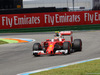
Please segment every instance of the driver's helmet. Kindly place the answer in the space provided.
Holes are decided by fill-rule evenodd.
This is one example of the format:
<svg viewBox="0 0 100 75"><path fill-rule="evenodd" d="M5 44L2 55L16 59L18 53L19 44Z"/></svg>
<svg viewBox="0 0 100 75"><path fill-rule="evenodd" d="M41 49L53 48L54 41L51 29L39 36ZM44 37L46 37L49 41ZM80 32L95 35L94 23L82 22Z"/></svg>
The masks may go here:
<svg viewBox="0 0 100 75"><path fill-rule="evenodd" d="M59 37L59 31L56 31L55 34L55 36Z"/></svg>

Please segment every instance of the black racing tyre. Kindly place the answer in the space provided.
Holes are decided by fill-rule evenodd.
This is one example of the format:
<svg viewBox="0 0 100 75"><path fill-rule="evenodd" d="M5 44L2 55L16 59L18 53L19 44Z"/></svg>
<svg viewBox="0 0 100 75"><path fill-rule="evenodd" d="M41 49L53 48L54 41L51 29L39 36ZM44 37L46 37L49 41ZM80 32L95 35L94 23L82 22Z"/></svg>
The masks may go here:
<svg viewBox="0 0 100 75"><path fill-rule="evenodd" d="M54 47L55 50L60 50L60 48L58 44L55 44Z"/></svg>
<svg viewBox="0 0 100 75"><path fill-rule="evenodd" d="M73 49L76 51L82 51L82 40L80 39L75 39L73 45Z"/></svg>
<svg viewBox="0 0 100 75"><path fill-rule="evenodd" d="M54 47L54 53L56 53L56 50L60 50L61 49L58 44L55 44Z"/></svg>
<svg viewBox="0 0 100 75"><path fill-rule="evenodd" d="M33 47L33 51L36 50L34 51L38 50L42 50L41 44L39 43L34 43Z"/></svg>
<svg viewBox="0 0 100 75"><path fill-rule="evenodd" d="M33 47L33 51L43 50L42 49L41 44L39 43L34 43ZM37 54L38 53L34 53L32 54L36 57L41 56Z"/></svg>
<svg viewBox="0 0 100 75"><path fill-rule="evenodd" d="M68 50L68 53L64 53L64 55L72 53L70 51L70 43L68 42L64 42L63 44L63 48L64 50Z"/></svg>

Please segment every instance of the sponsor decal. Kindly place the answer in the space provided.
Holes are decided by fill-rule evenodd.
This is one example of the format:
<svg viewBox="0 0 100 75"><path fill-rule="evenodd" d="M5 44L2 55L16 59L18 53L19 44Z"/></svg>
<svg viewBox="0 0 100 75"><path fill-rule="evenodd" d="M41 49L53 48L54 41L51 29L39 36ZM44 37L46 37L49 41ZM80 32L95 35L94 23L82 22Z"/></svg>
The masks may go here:
<svg viewBox="0 0 100 75"><path fill-rule="evenodd" d="M12 14L0 15L0 29L7 29L22 28L27 28L42 27L46 27L61 26L67 26L80 25L95 24L100 24L100 11L81 11L79 12L60 12L44 13L38 13L22 14Z"/></svg>
<svg viewBox="0 0 100 75"><path fill-rule="evenodd" d="M53 47L52 43L49 47Z"/></svg>

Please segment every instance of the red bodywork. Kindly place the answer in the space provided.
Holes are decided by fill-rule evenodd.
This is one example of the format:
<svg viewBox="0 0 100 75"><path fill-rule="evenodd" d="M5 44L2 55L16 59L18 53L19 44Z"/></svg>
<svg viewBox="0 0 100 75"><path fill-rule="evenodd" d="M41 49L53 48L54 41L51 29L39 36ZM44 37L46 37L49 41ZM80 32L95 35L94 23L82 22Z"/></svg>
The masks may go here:
<svg viewBox="0 0 100 75"><path fill-rule="evenodd" d="M55 50L55 45L59 46L57 47L59 50L62 49L63 43L66 42L70 42L68 43L72 44L73 40L72 32L70 31L64 32L66 31L58 33L61 35L59 36L71 35L71 41L67 41L63 38L58 38L51 40L47 39L46 41L41 43L41 45L45 50L46 52L45 53L39 52L38 55L44 55L48 54L52 55L57 54L62 54L62 52L58 52L56 54L54 48Z"/></svg>
<svg viewBox="0 0 100 75"><path fill-rule="evenodd" d="M61 49L61 47L62 47L64 42L65 42L65 39L62 40L64 41L55 40L53 41L55 42L49 41L44 42L44 47L47 42L48 46L44 48L46 49L46 54L63 54L61 52L57 53L54 52L55 45L58 45L60 47L57 49Z"/></svg>

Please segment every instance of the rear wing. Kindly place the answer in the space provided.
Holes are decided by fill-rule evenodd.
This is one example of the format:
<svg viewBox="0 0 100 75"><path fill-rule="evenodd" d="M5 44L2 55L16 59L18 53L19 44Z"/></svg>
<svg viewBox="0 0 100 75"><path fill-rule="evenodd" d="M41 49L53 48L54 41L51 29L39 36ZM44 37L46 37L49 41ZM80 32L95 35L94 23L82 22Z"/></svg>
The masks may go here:
<svg viewBox="0 0 100 75"><path fill-rule="evenodd" d="M58 33L62 36L67 35L72 35L72 31L62 31Z"/></svg>
<svg viewBox="0 0 100 75"><path fill-rule="evenodd" d="M60 36L67 36L67 35L71 37L71 42L73 42L73 34L72 36L73 32L71 31L63 31L59 32Z"/></svg>

